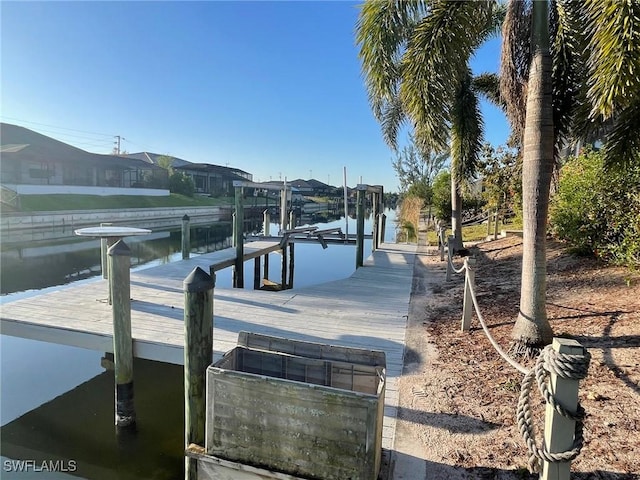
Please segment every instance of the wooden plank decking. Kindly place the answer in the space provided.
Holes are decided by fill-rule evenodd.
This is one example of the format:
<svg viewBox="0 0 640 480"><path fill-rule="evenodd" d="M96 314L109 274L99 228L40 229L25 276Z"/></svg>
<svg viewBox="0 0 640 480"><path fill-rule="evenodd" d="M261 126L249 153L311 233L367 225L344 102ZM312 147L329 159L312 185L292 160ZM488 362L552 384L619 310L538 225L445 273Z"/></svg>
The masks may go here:
<svg viewBox="0 0 640 480"><path fill-rule="evenodd" d="M392 448L398 399L397 380L402 371L405 332L412 281L415 245L384 244L349 278L305 288L271 292L252 290L216 288L214 292L214 360L235 346L240 330L316 342L383 350L387 356L387 386L383 443L384 448ZM9 335L109 352L113 350L111 308L106 301L107 281L82 282L27 298L3 303L0 308L0 333ZM208 272L210 265L229 261L224 250L131 273L132 332L135 356L177 364L183 364L183 311L184 297L182 281L197 266ZM261 256L267 246L254 242L245 246L245 255Z"/></svg>

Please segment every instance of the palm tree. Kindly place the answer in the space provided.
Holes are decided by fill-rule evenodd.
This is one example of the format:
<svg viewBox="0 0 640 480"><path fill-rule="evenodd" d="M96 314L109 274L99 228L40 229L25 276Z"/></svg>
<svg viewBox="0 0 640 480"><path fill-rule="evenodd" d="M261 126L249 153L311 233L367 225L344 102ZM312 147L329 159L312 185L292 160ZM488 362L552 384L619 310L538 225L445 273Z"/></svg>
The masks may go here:
<svg viewBox="0 0 640 480"><path fill-rule="evenodd" d="M496 31L502 20L501 10L495 1L459 2L440 0L407 2L379 1L372 0L363 4L357 28L357 40L361 46L360 53L370 101L374 114L381 124L384 138L393 149L397 148L397 132L404 122L411 120L416 139L424 150L438 152L449 150L452 166L452 227L458 246L462 246L461 223L461 192L464 179L472 178L476 170L483 137L483 125L479 109L477 94L482 84L475 84L468 65L470 57L480 44Z"/></svg>
<svg viewBox="0 0 640 480"><path fill-rule="evenodd" d="M606 0L570 1L539 1L525 2L512 0L509 4L503 30L501 90L514 131L523 135L523 258L520 309L512 334L516 353L530 354L551 341L552 331L546 314L546 234L551 178L561 144L569 137L585 137L608 124L610 133L605 150L609 165L640 161L640 80L637 73L640 66L640 4L633 1Z"/></svg>
<svg viewBox="0 0 640 480"><path fill-rule="evenodd" d="M546 228L551 174L560 142L569 137L582 137L598 131L606 131L605 155L610 165L623 165L640 160L640 3L633 0L570 0L532 1L510 0L503 30L501 94L516 137L523 142L523 193L524 245L520 311L512 334L520 352L528 352L550 342L552 333L546 314ZM363 4L357 28L357 37L370 100L374 113L381 123L386 141L394 147L399 126L410 118L417 139L435 150L443 149L451 137L452 161L459 162L454 170L456 176L473 157L465 157L462 140L454 137L461 132L473 131L468 114L460 114L458 99L466 98L463 90L468 81L468 59L498 19L499 2L430 0L415 1L373 0ZM471 147L475 143L469 136L463 145Z"/></svg>

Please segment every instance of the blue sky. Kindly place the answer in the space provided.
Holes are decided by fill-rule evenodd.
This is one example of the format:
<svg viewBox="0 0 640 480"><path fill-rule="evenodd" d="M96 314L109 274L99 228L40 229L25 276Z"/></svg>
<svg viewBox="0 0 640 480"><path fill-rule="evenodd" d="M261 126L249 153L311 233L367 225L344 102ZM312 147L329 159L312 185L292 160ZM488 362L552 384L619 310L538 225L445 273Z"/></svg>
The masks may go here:
<svg viewBox="0 0 640 480"><path fill-rule="evenodd" d="M349 183L383 184L388 191L396 191L398 183L391 164L394 155L385 144L369 107L354 38L359 3L347 2L83 2L1 2L1 121L22 125L89 151L109 154L116 134L124 137L121 149L132 152L145 150L180 157L190 161L234 166L252 173L257 181L313 177L335 185L342 184L342 166L347 166ZM487 140L496 145L504 143L510 130L500 111L483 103ZM499 40L494 40L481 49L473 63L474 72L498 70Z"/></svg>

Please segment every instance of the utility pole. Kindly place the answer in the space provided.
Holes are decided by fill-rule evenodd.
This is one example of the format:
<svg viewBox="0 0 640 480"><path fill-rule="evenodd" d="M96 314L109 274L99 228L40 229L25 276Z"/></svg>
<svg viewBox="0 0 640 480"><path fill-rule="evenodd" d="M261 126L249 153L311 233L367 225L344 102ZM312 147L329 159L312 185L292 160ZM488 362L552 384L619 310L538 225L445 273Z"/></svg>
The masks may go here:
<svg viewBox="0 0 640 480"><path fill-rule="evenodd" d="M126 140L125 138L120 136L121 135L117 135L113 137L117 140L113 143L117 146L115 148L116 155L120 155L121 149L121 140Z"/></svg>

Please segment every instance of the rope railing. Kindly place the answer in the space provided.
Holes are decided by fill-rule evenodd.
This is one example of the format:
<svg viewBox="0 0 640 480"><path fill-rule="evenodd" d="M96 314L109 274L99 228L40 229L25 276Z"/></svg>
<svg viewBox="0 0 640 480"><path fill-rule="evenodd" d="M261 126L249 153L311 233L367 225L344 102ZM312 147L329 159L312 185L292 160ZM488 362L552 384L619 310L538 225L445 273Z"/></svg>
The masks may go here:
<svg viewBox="0 0 640 480"><path fill-rule="evenodd" d="M465 277L463 304L462 331L469 331L472 313L474 310L484 332L492 346L507 363L524 375L516 413L518 427L529 452L528 464L532 472L540 471L540 478L547 480L553 479L566 480L570 479L570 462L578 456L584 444L583 433L583 421L585 413L578 401L578 381L586 377L591 356L577 341L566 339L554 338L553 343L543 349L537 360L534 368L528 369L517 362L504 351L490 333L478 303L475 282L475 257L465 258L462 268L456 269L451 260L451 237L449 237L449 251L447 255L447 275L451 271L458 273L466 272ZM538 388L547 404L543 446L538 447L533 426L530 402L533 380L537 381Z"/></svg>

